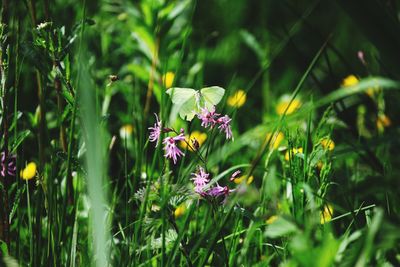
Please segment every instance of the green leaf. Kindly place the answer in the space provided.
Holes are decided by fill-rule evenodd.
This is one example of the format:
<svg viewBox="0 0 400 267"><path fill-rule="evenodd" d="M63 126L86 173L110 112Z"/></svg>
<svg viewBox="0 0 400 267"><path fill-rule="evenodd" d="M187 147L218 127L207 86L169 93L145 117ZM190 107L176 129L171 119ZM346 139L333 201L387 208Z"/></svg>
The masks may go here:
<svg viewBox="0 0 400 267"><path fill-rule="evenodd" d="M276 238L291 234L298 231L299 230L295 223L292 222L285 218L280 216L280 217L270 225L269 225L264 233L266 237L275 238Z"/></svg>
<svg viewBox="0 0 400 267"><path fill-rule="evenodd" d="M26 130L18 133L17 138L13 141L11 151L13 152L17 151L16 150L23 141L30 135L31 131L30 130Z"/></svg>
<svg viewBox="0 0 400 267"><path fill-rule="evenodd" d="M251 33L245 30L241 30L240 33L240 35L246 45L251 49L252 49L257 56L261 64L266 64L265 59L266 61L267 56L266 51L262 49L261 45Z"/></svg>

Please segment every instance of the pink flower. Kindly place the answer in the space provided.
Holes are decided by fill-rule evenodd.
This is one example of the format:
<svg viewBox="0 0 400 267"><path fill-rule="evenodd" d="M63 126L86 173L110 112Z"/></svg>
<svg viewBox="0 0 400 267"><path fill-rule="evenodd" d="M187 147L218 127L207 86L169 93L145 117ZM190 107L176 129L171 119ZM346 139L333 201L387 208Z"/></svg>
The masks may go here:
<svg viewBox="0 0 400 267"><path fill-rule="evenodd" d="M210 110L209 111L206 107L202 108L201 107L201 112L196 116L202 121L200 125L206 128L210 126L212 129L216 123L217 118L220 114L215 113L215 106L212 106Z"/></svg>
<svg viewBox="0 0 400 267"><path fill-rule="evenodd" d="M230 180L231 181L233 181L241 172L242 171L238 170L236 171L231 175Z"/></svg>
<svg viewBox="0 0 400 267"><path fill-rule="evenodd" d="M200 167L199 168L198 172L194 173L192 173L193 177L192 179L195 186L195 192L203 196L205 196L205 191L204 193L203 188L207 185L209 181L208 176L209 178L209 174L205 172L204 168Z"/></svg>
<svg viewBox="0 0 400 267"><path fill-rule="evenodd" d="M226 197L230 192L229 188L226 186L223 187L217 184L217 185L211 188L207 191L207 195L212 196L210 197L214 197L225 196Z"/></svg>
<svg viewBox="0 0 400 267"><path fill-rule="evenodd" d="M155 114L154 114L156 118L156 124L155 122L154 127L150 127L147 129L151 130L149 137L149 141L152 142L156 142L156 148L158 145L158 141L160 137L162 129L162 125L160 120L159 122L158 116Z"/></svg>
<svg viewBox="0 0 400 267"><path fill-rule="evenodd" d="M1 152L0 156L1 162L0 174L2 177L6 177L7 173L10 176L15 176L16 174L16 156L14 155L8 154L7 159L6 161L6 159L5 152Z"/></svg>
<svg viewBox="0 0 400 267"><path fill-rule="evenodd" d="M220 129L221 132L224 131L226 136L226 139L233 139L232 131L231 128L230 124L231 120L229 117L229 116L226 115L217 119L217 123L219 124L218 129Z"/></svg>
<svg viewBox="0 0 400 267"><path fill-rule="evenodd" d="M166 152L164 156L173 160L174 164L176 164L177 160L178 157L183 156L184 156L184 153L177 147L176 142L184 140L185 138L183 133L182 133L177 136L173 137L167 137L163 140L164 148L165 152Z"/></svg>

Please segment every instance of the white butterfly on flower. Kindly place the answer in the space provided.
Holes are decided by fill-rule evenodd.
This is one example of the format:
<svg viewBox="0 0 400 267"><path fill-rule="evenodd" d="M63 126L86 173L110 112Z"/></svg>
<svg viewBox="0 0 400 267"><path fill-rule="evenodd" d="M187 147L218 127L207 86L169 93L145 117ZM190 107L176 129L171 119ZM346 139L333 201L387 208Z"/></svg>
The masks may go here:
<svg viewBox="0 0 400 267"><path fill-rule="evenodd" d="M226 90L218 86L213 86L209 87L206 87L199 90L188 88L181 88L177 87L169 88L166 92L171 98L173 103L175 107L179 112L180 117L185 120L190 121L194 118L194 116L200 112L200 108L206 107L204 108L210 109L218 104L221 100Z"/></svg>

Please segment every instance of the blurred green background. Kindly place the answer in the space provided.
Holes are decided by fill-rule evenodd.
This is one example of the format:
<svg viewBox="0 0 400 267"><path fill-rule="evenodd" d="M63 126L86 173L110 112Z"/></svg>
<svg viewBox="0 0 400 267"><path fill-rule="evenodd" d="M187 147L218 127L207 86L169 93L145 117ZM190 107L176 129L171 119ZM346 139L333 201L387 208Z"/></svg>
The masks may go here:
<svg viewBox="0 0 400 267"><path fill-rule="evenodd" d="M399 195L399 94L399 90L400 66L399 0L336 1L156 0L125 1L121 0L79 1L62 0L24 1L2 0L1 57L4 67L2 83L2 147L17 155L18 170L23 170L29 161L38 164L34 177L12 180L2 181L4 211L0 215L10 214L10 233L1 250L4 256L8 252L23 266L41 266L46 261L51 266L105 266L107 260L114 266L173 266L177 265L244 266L399 266ZM207 166L214 177L230 168L240 168L255 180L242 191L238 190L231 205L214 207L193 197L190 176L199 162L192 152L186 151L187 156L175 167L164 160L161 144L156 150L148 142L148 127L154 125L154 112L170 127L204 131L197 120L189 123L178 118L165 91L170 87L186 87L198 89L216 84L227 90L217 112L231 116L235 142L227 142L209 132L206 140L214 145ZM283 139L275 144L265 141L280 131ZM244 96L240 104L234 104L237 91ZM332 149L321 141L334 140ZM329 225L320 215L328 216ZM11 200L5 205L5 195Z"/></svg>

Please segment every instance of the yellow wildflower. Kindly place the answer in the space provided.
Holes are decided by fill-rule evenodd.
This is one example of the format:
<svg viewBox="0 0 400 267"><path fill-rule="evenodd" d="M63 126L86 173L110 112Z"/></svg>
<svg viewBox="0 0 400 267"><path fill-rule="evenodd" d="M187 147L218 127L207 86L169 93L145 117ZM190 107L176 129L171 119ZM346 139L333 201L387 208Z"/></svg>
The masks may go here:
<svg viewBox="0 0 400 267"><path fill-rule="evenodd" d="M163 84L165 87L166 88L170 88L173 84L175 76L176 75L172 72L166 72L168 73L164 74L162 80L163 80Z"/></svg>
<svg viewBox="0 0 400 267"><path fill-rule="evenodd" d="M325 204L323 211L320 212L320 223L323 224L330 221L332 218L333 213L333 209L332 205L328 204L326 206Z"/></svg>
<svg viewBox="0 0 400 267"><path fill-rule="evenodd" d="M177 207L174 212L175 219L180 217L184 214L186 210L186 206L185 203L183 203Z"/></svg>
<svg viewBox="0 0 400 267"><path fill-rule="evenodd" d="M283 115L286 109L287 109L286 113L287 115L291 114L301 107L302 103L299 99L293 99L293 100L290 104L291 97L287 95L284 95L279 102L276 107L276 111L278 115Z"/></svg>
<svg viewBox="0 0 400 267"><path fill-rule="evenodd" d="M270 146L271 149L275 149L279 148L280 143L284 140L284 134L281 132L279 132L275 134L271 137L271 132L266 135L266 140L268 141L270 137L271 139L271 141Z"/></svg>
<svg viewBox="0 0 400 267"><path fill-rule="evenodd" d="M247 175L244 175L240 177L234 179L234 183L239 184L241 183L246 179ZM253 182L254 178L255 177L251 176L249 177L248 178L246 182L248 186L250 184Z"/></svg>
<svg viewBox="0 0 400 267"><path fill-rule="evenodd" d="M269 225L275 222L278 218L278 216L277 215L273 215L269 217L266 221L267 224Z"/></svg>
<svg viewBox="0 0 400 267"><path fill-rule="evenodd" d="M303 153L303 148L301 147L299 148L292 148L292 153L290 154L294 155ZM287 150L285 154L285 160L288 161L289 161L290 157L289 150Z"/></svg>
<svg viewBox="0 0 400 267"><path fill-rule="evenodd" d="M238 89L233 95L229 96L227 100L227 104L232 107L239 108L245 103L247 98L246 94L244 90Z"/></svg>
<svg viewBox="0 0 400 267"><path fill-rule="evenodd" d="M321 171L324 165L325 164L321 161L318 161L317 165L316 165L318 170Z"/></svg>
<svg viewBox="0 0 400 267"><path fill-rule="evenodd" d="M126 124L121 127L119 131L120 137L124 139L125 138L129 138L133 131L133 126L130 124Z"/></svg>
<svg viewBox="0 0 400 267"><path fill-rule="evenodd" d="M380 132L382 132L384 129L385 128L391 125L391 121L389 117L387 115L383 114L379 114L376 123L377 127Z"/></svg>
<svg viewBox="0 0 400 267"><path fill-rule="evenodd" d="M190 138L187 134L185 137L185 141L180 141L180 146L184 149L188 148L190 150L190 151L194 151L193 148L195 148L192 142L194 140L196 140L200 148L207 138L207 135L208 134L197 131L193 131L190 136ZM187 145L188 142L190 146L188 147L188 143Z"/></svg>
<svg viewBox="0 0 400 267"><path fill-rule="evenodd" d="M37 168L36 164L34 162L30 162L20 173L20 177L25 180L29 180L35 177Z"/></svg>
<svg viewBox="0 0 400 267"><path fill-rule="evenodd" d="M326 149L330 151L331 151L335 148L335 144L334 141L329 138L323 138L320 142L320 143L324 149Z"/></svg>
<svg viewBox="0 0 400 267"><path fill-rule="evenodd" d="M348 76L342 81L342 85L343 87L347 87L355 85L359 82L359 79L354 75L350 75Z"/></svg>
<svg viewBox="0 0 400 267"><path fill-rule="evenodd" d="M371 87L367 89L366 94L372 98L376 95L379 94L380 90L379 87Z"/></svg>

